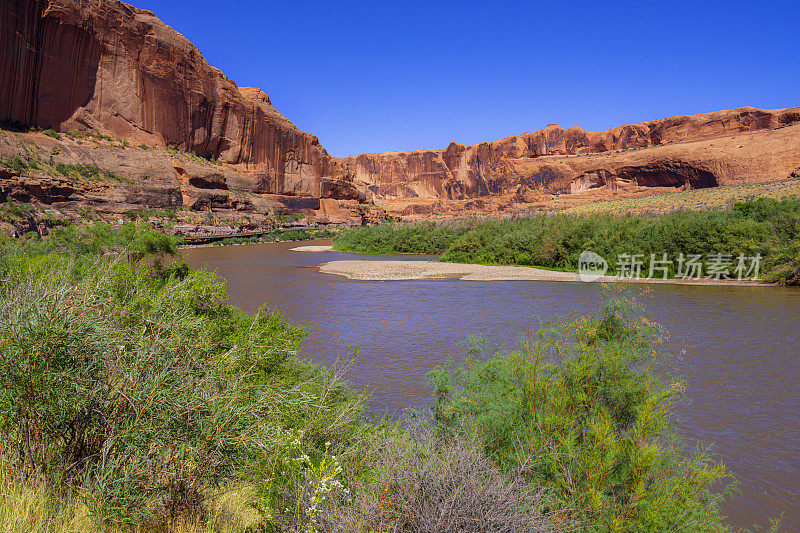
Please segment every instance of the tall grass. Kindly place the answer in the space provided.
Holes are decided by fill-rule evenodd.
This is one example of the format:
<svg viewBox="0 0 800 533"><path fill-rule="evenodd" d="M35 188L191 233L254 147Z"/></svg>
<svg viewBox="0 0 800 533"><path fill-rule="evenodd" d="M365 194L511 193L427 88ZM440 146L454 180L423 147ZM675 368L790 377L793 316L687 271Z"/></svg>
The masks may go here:
<svg viewBox="0 0 800 533"><path fill-rule="evenodd" d="M90 531L94 529L93 525L85 508L78 504L70 505L64 503L57 498L53 498L41 485L27 484L13 480L6 470L0 473L0 531L4 533L69 533L81 531Z"/></svg>
<svg viewBox="0 0 800 533"><path fill-rule="evenodd" d="M4 469L13 480L5 485L12 501L24 500L32 489L42 499L62 502L54 517L80 504L95 527L139 527L206 518L215 496L229 486L248 485L255 488L271 480L266 466L302 431L304 445L311 454L327 440L340 442L361 426L362 400L334 375L296 361L292 355L306 332L273 311L263 310L252 317L224 303L225 287L206 272L156 266L140 260L151 252L174 250L174 240L134 228L112 231L105 225L59 231L51 239L3 240L0 267L0 441Z"/></svg>
<svg viewBox="0 0 800 533"><path fill-rule="evenodd" d="M103 533L114 529L98 526L83 503L76 500L71 503L51 494L45 486L12 480L7 474L0 478L0 533ZM252 490L242 489L228 492L209 502L202 517L191 517L154 525L136 524L124 529L136 533L232 533L253 530L262 523L262 516L251 506Z"/></svg>

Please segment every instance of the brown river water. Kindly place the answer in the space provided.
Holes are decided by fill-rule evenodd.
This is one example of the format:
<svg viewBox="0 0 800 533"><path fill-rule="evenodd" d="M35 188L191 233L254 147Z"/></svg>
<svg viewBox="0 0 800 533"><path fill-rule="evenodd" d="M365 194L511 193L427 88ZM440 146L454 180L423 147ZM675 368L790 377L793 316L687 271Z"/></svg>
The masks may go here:
<svg viewBox="0 0 800 533"><path fill-rule="evenodd" d="M264 305L278 309L295 322L308 325L310 333L301 350L302 357L329 365L358 347L360 351L347 377L354 385L370 390L372 409L399 413L408 408L423 408L431 404L431 392L425 384L424 374L436 365L466 356L465 341L470 334L482 337L494 348L512 347L521 332L539 319L546 320L596 310L603 294L600 284L530 281L461 281L457 280L355 281L318 272L318 264L338 259L419 259L419 256L362 256L332 252L293 252L289 248L310 244L330 244L320 241L185 249L184 253L190 266L214 270L227 282L229 301L249 312ZM766 526L770 518L782 518L782 531L800 531L800 289L776 287L722 287L667 285L634 286L647 316L665 326L670 335L666 345L666 373L685 379L688 397L676 410L680 433L689 442L714 442L712 452L736 474L740 490L722 508L731 526Z"/></svg>

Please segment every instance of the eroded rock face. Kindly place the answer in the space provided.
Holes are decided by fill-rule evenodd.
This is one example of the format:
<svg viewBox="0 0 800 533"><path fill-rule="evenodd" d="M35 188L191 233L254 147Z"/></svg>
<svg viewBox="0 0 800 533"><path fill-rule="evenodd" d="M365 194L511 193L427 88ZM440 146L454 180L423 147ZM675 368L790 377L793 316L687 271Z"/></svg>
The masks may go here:
<svg viewBox="0 0 800 533"><path fill-rule="evenodd" d="M323 223L360 223L385 216L378 207L348 197L344 189L341 198L325 198L326 211L337 216L317 217L322 199L314 196L260 194L252 177L230 165L210 162L194 155L152 146L137 146L92 135L61 134L59 138L39 132L11 132L0 129L0 202L8 201L31 204L52 219L53 213L68 215L77 220L89 215L113 222L138 216L197 224L212 218L216 223L245 230L268 229L283 224L276 216L290 212L304 215L308 220ZM337 180L326 180L323 184L339 184Z"/></svg>
<svg viewBox="0 0 800 533"><path fill-rule="evenodd" d="M324 176L331 175L328 155L313 135L305 134L272 107L268 96L259 89L239 87L207 62L186 38L159 20L152 12L135 8L116 0L5 0L0 3L0 120L64 130L76 128L93 129L112 136L160 146L168 145L240 166L253 175L261 193L322 195Z"/></svg>
<svg viewBox="0 0 800 533"><path fill-rule="evenodd" d="M259 88L240 87L207 62L185 37L159 20L154 14L115 0L1 0L0 5L0 120L61 130L93 130L138 144L172 146L226 163L214 168L192 161L123 150L86 150L65 145L73 163L93 161L101 168L130 177L138 184L119 201L127 205L185 206L197 209L229 209L257 213L274 207L248 195L312 198L320 217L347 218L330 208L320 209L319 198L335 198L347 205L375 201L402 213L440 212L451 201L465 209L500 209L512 204L539 201L553 194L584 194L593 191L701 187L786 178L800 167L800 108L765 110L749 108L669 118L594 132L552 124L538 131L468 146L452 142L446 149L368 154L340 158L330 157L315 136L303 132L272 107L269 96ZM124 186L83 194L80 201L100 202L102 193L115 202ZM15 182L14 191L35 190L34 182ZM42 185L58 197L56 184Z"/></svg>
<svg viewBox="0 0 800 533"><path fill-rule="evenodd" d="M575 127L565 130L554 123L538 131L468 146L452 143L445 149L358 155L340 159L339 164L355 183L368 187L377 201L393 201L401 199L427 200L433 198L460 200L513 193L518 200L524 200L530 192L579 194L598 188L624 189L631 187L707 187L732 183L786 178L800 163L800 107L766 111L750 108L670 118L594 132Z"/></svg>

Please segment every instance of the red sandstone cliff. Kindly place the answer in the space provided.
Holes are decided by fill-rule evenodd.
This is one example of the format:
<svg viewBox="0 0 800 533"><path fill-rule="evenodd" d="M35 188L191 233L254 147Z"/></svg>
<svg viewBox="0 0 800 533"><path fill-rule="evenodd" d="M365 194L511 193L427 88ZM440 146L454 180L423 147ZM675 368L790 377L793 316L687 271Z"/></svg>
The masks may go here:
<svg viewBox="0 0 800 533"><path fill-rule="evenodd" d="M76 128L91 129L138 143L169 145L241 166L257 179L259 192L324 196L334 193L354 198L355 192L342 183L328 183L330 157L314 136L303 132L273 108L267 95L258 89L241 88L206 61L197 49L182 35L148 12L115 0L1 0L0 5L0 120L64 130Z"/></svg>
<svg viewBox="0 0 800 533"><path fill-rule="evenodd" d="M747 108L663 119L596 132L552 125L538 131L469 146L452 143L445 149L369 154L339 158L330 157L314 136L303 132L272 107L269 96L258 88L241 88L210 65L187 39L148 12L115 0L0 0L0 120L63 130L79 128L151 145L172 146L229 164L224 172L191 170L187 164L142 152L126 153L127 163L101 146L90 152L67 143L57 147L66 163L86 160L139 181L144 188L159 180L182 192L178 205L204 209L222 205L237 211L249 202L232 191L359 200L369 197L400 212L420 201L461 201L465 209L479 208L484 199L505 198L510 204L538 201L553 194L582 194L598 190L630 191L650 187L700 187L786 178L800 170L800 108L765 110ZM164 192L160 203L172 205L172 196ZM19 153L12 142L0 152ZM131 173L129 169L140 166L143 172ZM132 201L135 191L125 197Z"/></svg>
<svg viewBox="0 0 800 533"><path fill-rule="evenodd" d="M632 125L626 125L599 132L588 132L575 126L566 130L555 124L538 131L468 146L452 142L445 150L424 150L350 156L340 160L341 169L355 182L368 187L379 201L420 198L468 199L516 193L521 197L527 192L554 193L578 193L602 186L706 187L740 182L787 178L800 164L800 124L800 107L790 109L766 110L747 108L688 116L681 116Z"/></svg>

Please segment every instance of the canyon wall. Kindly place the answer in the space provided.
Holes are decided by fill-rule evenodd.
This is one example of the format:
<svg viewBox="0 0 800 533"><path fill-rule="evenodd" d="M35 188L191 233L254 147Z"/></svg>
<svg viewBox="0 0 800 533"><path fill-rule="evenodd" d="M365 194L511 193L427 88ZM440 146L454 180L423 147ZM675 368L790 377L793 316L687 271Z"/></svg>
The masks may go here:
<svg viewBox="0 0 800 533"><path fill-rule="evenodd" d="M7 125L37 126L59 130L92 130L137 144L170 146L223 162L238 176L229 184L225 173L211 181L188 175L180 163L175 162L171 181L191 188L187 204L195 205L195 189L222 191L236 189L253 193L339 199L358 202L396 203L400 211L420 200L464 201L507 196L517 204L556 194L583 194L599 189L626 190L651 187L701 187L785 178L800 169L800 108L769 110L747 108L663 119L596 132L553 124L541 130L474 145L451 143L446 149L330 157L316 137L300 130L272 106L268 95L258 88L241 88L206 61L187 39L151 13L116 0L0 0L0 121Z"/></svg>
<svg viewBox="0 0 800 533"><path fill-rule="evenodd" d="M590 133L576 126L566 130L554 123L541 130L469 146L452 142L445 150L424 150L350 156L339 160L341 171L354 181L370 189L377 200L441 198L455 200L516 193L521 199L528 190L546 193L581 193L600 186L619 187L631 186L704 187L740 182L787 178L800 164L800 127L792 126L800 123L800 107L775 110L748 108L669 118ZM660 149L678 145L680 149Z"/></svg>
<svg viewBox="0 0 800 533"><path fill-rule="evenodd" d="M316 137L303 132L273 108L267 95L258 89L241 88L206 61L198 50L182 35L162 22L151 12L114 0L1 0L0 5L0 119L8 124L32 125L64 131L76 128L96 131L133 142L173 147L239 166L252 176L260 192L320 196L335 194L353 199L357 194L349 184L332 180L331 159Z"/></svg>

